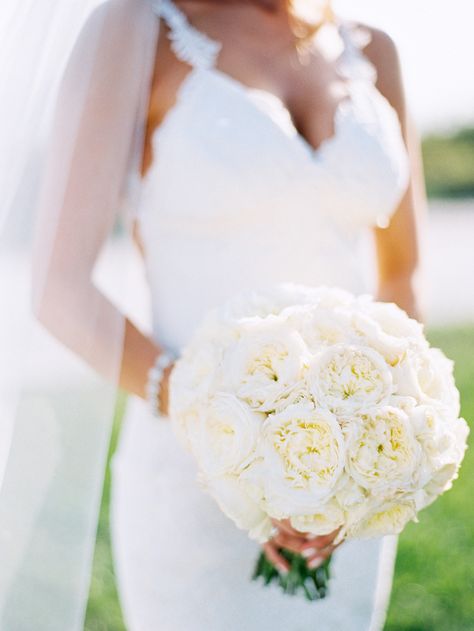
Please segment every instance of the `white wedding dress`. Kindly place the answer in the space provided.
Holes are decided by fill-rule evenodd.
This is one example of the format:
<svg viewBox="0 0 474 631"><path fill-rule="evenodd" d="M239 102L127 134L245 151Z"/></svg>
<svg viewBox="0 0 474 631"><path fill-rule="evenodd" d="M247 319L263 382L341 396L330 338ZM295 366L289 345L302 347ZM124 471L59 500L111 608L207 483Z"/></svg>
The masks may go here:
<svg viewBox="0 0 474 631"><path fill-rule="evenodd" d="M280 282L337 285L358 293L366 290L361 244L372 225L386 220L395 208L407 185L408 162L396 113L374 85L374 71L359 49L356 27L342 21L334 34L343 45L338 64L350 84L350 97L337 108L334 135L315 150L299 135L280 99L262 90L248 88L215 67L221 45L195 30L171 0L163 0L157 10L167 23L175 54L193 67L180 87L177 102L153 136L154 161L143 180L138 220L146 252L146 266L152 302L153 334L159 343L178 353L206 312L237 292ZM345 543L334 555L329 598L313 604L249 580L260 548L221 513L215 502L197 487L195 463L178 442L167 419L154 419L142 401L130 396L119 447L113 459L113 485L111 519L114 560L123 614L130 631L376 631L382 628L391 587L396 538Z"/></svg>

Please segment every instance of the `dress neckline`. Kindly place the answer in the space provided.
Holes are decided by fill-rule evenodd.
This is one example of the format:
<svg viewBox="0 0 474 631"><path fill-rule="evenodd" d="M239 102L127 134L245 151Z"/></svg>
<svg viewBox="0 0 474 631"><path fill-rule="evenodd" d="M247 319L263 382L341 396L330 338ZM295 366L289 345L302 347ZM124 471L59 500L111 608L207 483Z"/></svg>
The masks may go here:
<svg viewBox="0 0 474 631"><path fill-rule="evenodd" d="M198 68L205 69L231 84L247 96L259 95L273 102L286 116L290 122L294 132L301 144L305 146L310 153L317 154L322 147L330 143L337 134L337 125L343 111L347 109L353 93L353 79L348 72L344 77L344 57L351 47L351 41L344 29L344 25L341 20L337 20L334 26L342 43L342 52L335 58L334 65L338 76L344 84L347 94L340 99L334 108L331 120L332 132L328 137L324 138L315 146L299 131L295 118L289 107L280 96L264 88L253 87L229 73L217 67L219 54L222 48L222 42L213 38L193 25L185 12L172 0L158 0L160 8L154 3L155 10L159 17L163 18L169 29L167 34L177 58L191 65L193 69Z"/></svg>
<svg viewBox="0 0 474 631"><path fill-rule="evenodd" d="M348 95L339 101L336 106L332 117L333 133L319 142L318 146L314 147L298 129L295 123L292 115L289 109L281 98L272 92L262 88L257 88L249 86L238 79L214 66L207 71L221 82L233 87L254 107L273 123L277 130L279 132L286 136L290 142L295 141L306 150L310 158L317 160L329 146L337 141L340 133L342 117L354 106L355 92L354 87L351 81L347 80L346 87L348 91ZM276 107L285 115L290 124L293 135L289 138L280 126L272 120L270 113L262 110L255 101L254 96L261 97L268 102L272 103Z"/></svg>
<svg viewBox="0 0 474 631"><path fill-rule="evenodd" d="M155 127L151 137L151 143L154 155L158 150L157 145L160 139L166 132L174 117L178 115L181 106L188 100L204 74L210 76L225 88L233 88L234 92L247 101L255 111L272 125L276 133L286 139L288 143L302 149L310 165L320 164L326 152L334 145L339 142L341 135L344 121L349 113L354 110L356 93L354 84L348 83L349 95L338 103L333 116L333 133L321 141L316 148L299 132L295 125L288 109L278 96L267 90L248 86L231 75L214 67L205 69L193 68L185 76L177 90L175 102L167 112L159 125ZM291 126L292 136L288 135L285 131L272 117L270 113L259 106L255 98L260 96L272 103L285 114ZM144 175L139 178L143 183L147 180L155 161L155 157Z"/></svg>
<svg viewBox="0 0 474 631"><path fill-rule="evenodd" d="M196 28L189 20L187 15L171 0L154 0L153 7L158 17L163 18L169 29L168 34L172 48L179 59L192 66L182 81L176 93L175 102L168 111L159 125L153 131L151 141L153 149L156 142L173 117L178 107L187 97L197 77L205 73L210 74L225 86L232 87L254 107L261 114L274 124L276 131L285 136L289 142L294 142L304 149L311 162L319 162L325 151L338 142L341 133L342 123L348 113L354 109L355 87L360 81L360 77L353 77L348 73L342 77L348 94L339 100L334 110L332 121L333 133L320 141L316 147L299 131L289 108L279 96L264 88L253 87L217 67L216 63L222 44ZM282 112L288 120L292 133L291 138L272 118L270 112L266 113L258 104L254 97L261 97ZM347 52L353 54L350 39L342 21L338 21L336 29L344 45L342 52L335 62L338 66L348 62L344 57ZM141 179L145 179L152 166L151 164L146 173Z"/></svg>

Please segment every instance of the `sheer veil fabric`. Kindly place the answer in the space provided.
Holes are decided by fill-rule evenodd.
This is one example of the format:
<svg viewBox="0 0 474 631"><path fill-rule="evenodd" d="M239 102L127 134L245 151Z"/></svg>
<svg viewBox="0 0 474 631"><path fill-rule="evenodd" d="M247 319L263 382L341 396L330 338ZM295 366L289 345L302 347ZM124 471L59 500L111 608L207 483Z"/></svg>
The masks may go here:
<svg viewBox="0 0 474 631"><path fill-rule="evenodd" d="M109 245L128 206L133 206L137 197L146 113L159 25L147 0L40 0L7 0L0 9L0 76L2 92L0 107L1 176L0 239L0 627L4 631L75 631L83 628L101 493L122 354L126 304L117 305L114 284L122 289L129 261L125 254L110 264Z"/></svg>

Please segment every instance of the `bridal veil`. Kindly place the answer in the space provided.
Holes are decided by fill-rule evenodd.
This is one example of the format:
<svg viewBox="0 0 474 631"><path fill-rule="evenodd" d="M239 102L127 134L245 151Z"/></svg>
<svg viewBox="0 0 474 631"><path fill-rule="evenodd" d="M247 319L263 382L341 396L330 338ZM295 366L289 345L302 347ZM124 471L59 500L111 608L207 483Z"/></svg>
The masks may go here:
<svg viewBox="0 0 474 631"><path fill-rule="evenodd" d="M75 631L83 628L103 481L121 363L126 308L114 303L114 288L123 286L128 264L126 255L107 261L106 250L139 193L139 179L146 112L159 27L148 0L3 0L0 10L0 560L0 628L5 631ZM94 266L93 284L85 278Z"/></svg>

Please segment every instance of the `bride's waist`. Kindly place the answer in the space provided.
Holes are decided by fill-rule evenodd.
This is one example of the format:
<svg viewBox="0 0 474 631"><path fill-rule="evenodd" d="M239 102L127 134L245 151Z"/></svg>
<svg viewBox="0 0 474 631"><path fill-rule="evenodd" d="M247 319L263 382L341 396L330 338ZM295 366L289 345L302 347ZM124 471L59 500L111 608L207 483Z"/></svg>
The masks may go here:
<svg viewBox="0 0 474 631"><path fill-rule="evenodd" d="M329 285L349 290L355 293L365 293L366 287L363 275L350 268L338 274L334 269L320 275L317 270L309 268L303 273L283 273L277 277L275 274L264 276L250 269L244 269L221 274L220 282L214 282L209 275L200 275L200 270L191 264L185 278L170 272L170 277L155 277L150 280L152 333L156 342L178 356L189 341L197 327L209 312L223 304L231 298L243 292L267 288L279 283L292 283L312 286Z"/></svg>

